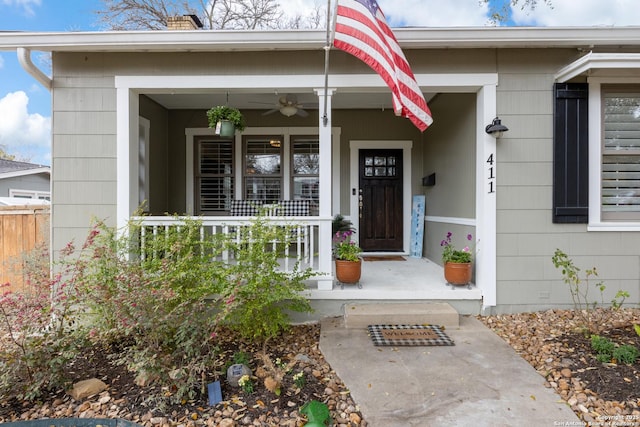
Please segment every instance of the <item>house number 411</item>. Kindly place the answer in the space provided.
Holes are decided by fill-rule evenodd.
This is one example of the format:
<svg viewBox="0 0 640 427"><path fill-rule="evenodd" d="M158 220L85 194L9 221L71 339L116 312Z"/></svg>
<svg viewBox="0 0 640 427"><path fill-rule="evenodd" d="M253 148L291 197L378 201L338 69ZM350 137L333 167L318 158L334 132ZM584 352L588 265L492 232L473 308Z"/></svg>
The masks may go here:
<svg viewBox="0 0 640 427"><path fill-rule="evenodd" d="M494 155L492 152L486 162L488 166L487 165L488 173L488 178L489 189L488 193L495 193L495 184L494 163Z"/></svg>

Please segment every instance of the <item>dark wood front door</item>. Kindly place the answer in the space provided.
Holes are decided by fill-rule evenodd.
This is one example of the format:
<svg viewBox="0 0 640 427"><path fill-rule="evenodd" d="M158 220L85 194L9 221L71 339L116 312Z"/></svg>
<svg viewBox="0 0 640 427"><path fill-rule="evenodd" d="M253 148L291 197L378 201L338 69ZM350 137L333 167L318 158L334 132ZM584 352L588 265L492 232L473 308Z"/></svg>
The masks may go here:
<svg viewBox="0 0 640 427"><path fill-rule="evenodd" d="M403 251L403 221L402 150L390 149L362 149L359 153L359 243L364 251Z"/></svg>

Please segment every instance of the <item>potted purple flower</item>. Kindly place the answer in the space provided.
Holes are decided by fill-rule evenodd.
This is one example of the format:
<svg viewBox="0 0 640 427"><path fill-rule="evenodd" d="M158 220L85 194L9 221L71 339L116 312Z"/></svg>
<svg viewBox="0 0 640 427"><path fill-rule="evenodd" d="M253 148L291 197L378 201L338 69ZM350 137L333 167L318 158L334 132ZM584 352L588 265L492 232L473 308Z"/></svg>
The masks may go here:
<svg viewBox="0 0 640 427"><path fill-rule="evenodd" d="M461 249L456 249L452 242L452 233L448 232L445 238L441 242L441 247L443 247L442 258L445 278L450 285L468 285L472 277L472 257L473 253L468 245ZM471 234L466 235L467 241L471 241L473 237Z"/></svg>
<svg viewBox="0 0 640 427"><path fill-rule="evenodd" d="M360 280L361 274L361 265L362 261L360 257L362 250L354 240L350 239L354 232L350 230L345 231L339 231L334 234L333 239L334 252L336 271L336 276L339 282L343 283L354 284Z"/></svg>

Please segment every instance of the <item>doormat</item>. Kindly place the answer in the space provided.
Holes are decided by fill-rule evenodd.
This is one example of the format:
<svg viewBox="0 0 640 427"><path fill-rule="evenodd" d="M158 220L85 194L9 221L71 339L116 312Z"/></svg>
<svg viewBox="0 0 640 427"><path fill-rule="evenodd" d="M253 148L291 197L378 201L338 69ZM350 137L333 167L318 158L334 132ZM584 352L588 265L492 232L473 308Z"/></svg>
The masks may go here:
<svg viewBox="0 0 640 427"><path fill-rule="evenodd" d="M368 328L371 338L375 346L451 346L456 344L441 330L439 326L431 325L369 325Z"/></svg>
<svg viewBox="0 0 640 427"><path fill-rule="evenodd" d="M403 261L407 260L402 256L396 255L390 255L386 256L363 256L363 260L366 261Z"/></svg>

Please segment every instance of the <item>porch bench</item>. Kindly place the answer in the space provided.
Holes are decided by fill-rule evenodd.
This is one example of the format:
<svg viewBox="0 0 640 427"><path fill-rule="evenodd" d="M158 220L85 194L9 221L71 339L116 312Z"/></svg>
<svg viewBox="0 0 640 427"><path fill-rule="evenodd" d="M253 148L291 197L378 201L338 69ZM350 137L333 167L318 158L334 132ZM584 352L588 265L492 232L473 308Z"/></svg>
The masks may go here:
<svg viewBox="0 0 640 427"><path fill-rule="evenodd" d="M309 200L283 200L272 203L267 203L261 200L232 200L230 208L230 216L253 216L258 215L263 207L267 208L267 216L310 216L310 204Z"/></svg>
<svg viewBox="0 0 640 427"><path fill-rule="evenodd" d="M260 200L232 200L230 208L230 216L256 216L265 208L265 214L269 217L291 217L310 216L310 200L281 200L273 203ZM291 235L286 238L290 243L294 244L297 249L297 258L309 260L310 256L309 229L306 225L295 226L294 223Z"/></svg>

